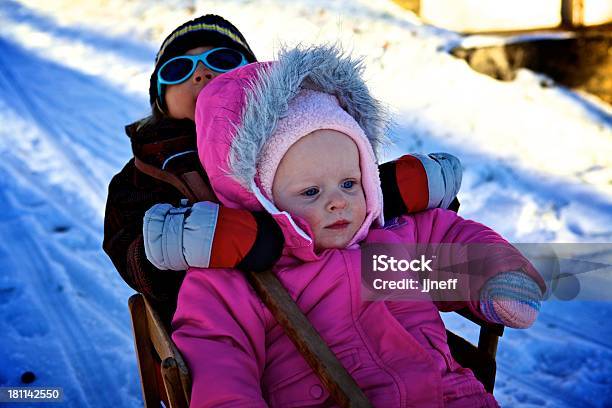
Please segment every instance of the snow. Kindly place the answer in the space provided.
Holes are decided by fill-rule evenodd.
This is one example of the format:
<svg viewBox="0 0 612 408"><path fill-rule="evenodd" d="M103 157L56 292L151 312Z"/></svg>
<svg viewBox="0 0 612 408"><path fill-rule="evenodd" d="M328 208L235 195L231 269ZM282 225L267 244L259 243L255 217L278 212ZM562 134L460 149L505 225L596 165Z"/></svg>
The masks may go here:
<svg viewBox="0 0 612 408"><path fill-rule="evenodd" d="M461 194L461 215L490 225L513 242L612 242L612 108L595 97L556 86L540 75L523 70L514 82L500 82L471 70L464 61L453 58L445 50L463 40L456 33L422 24L414 15L387 1L292 1L137 1L4 0L0 4L0 263L0 386L20 386L21 373L32 370L36 376L33 386L63 386L65 407L142 406L142 400L127 305L131 293L101 249L107 183L130 157L130 147L122 126L147 114L148 79L156 50L167 33L187 19L210 11L227 17L241 29L260 59L269 59L282 44L340 42L347 49L366 58L366 77L374 93L391 107L395 123L391 134L397 145L384 153L387 160L409 151L447 151L461 158L465 171ZM603 407L612 405L612 307L608 301L546 302L534 327L525 331L507 329L499 345L496 396L504 407ZM447 325L473 339L476 329L467 322L446 315Z"/></svg>

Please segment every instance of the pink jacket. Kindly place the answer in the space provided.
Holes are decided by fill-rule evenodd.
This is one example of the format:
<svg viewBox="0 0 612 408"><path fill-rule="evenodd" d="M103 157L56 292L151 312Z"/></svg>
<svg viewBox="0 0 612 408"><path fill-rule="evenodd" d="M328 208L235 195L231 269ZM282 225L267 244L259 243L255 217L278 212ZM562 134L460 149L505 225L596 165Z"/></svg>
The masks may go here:
<svg viewBox="0 0 612 408"><path fill-rule="evenodd" d="M376 407L462 407L497 406L493 397L486 392L470 371L459 366L451 357L438 307L431 301L370 302L362 300L359 244L345 249L330 249L318 254L314 252L308 226L300 219L279 211L258 191L255 179L250 186L228 172L232 146L240 129L255 120L244 113L251 97L247 90L264 77L279 74L261 70L262 64L252 64L218 77L203 90L199 97L196 112L200 157L221 204L252 210L268 209L281 227L287 241L283 255L273 270L310 321L371 401ZM333 405L327 391L251 288L240 271L190 268L179 292L178 306L173 321L173 339L189 365L193 382L191 407L213 406L244 407L270 406L285 407ZM387 228L380 227L378 213L370 213L367 222L374 226L359 233L360 243L498 243L507 249L502 257L484 261L479 269L482 279L505 271L522 270L541 282L529 262L497 234L483 225L464 219L449 211L437 209L397 219ZM462 302L444 303L444 311L466 307L483 318L476 301ZM327 73L326 59L319 58L309 65L300 54L298 65L308 72L322 67ZM259 109L262 120L271 120ZM364 128L377 125L359 123ZM367 133L377 132L373 127Z"/></svg>

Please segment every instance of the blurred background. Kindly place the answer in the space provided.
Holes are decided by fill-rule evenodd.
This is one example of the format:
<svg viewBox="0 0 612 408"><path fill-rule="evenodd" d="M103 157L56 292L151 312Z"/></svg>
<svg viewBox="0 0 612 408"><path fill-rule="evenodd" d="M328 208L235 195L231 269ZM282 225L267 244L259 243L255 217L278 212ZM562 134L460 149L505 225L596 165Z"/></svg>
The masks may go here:
<svg viewBox="0 0 612 408"><path fill-rule="evenodd" d="M381 153L384 161L408 152L449 152L461 158L464 169L460 214L491 226L513 243L612 243L612 3L608 0L424 0L420 1L310 0L139 1L115 0L2 0L0 4L0 342L0 386L63 386L65 407L142 406L142 399L127 305L131 290L122 280L101 248L106 190L110 179L132 156L123 126L149 114L148 87L155 54L166 35L182 22L207 13L221 14L240 29L260 60L272 59L280 46L332 42L365 59L367 81L375 95L390 107L394 122L390 135L395 144ZM527 331L507 330L500 342L495 396L504 407L612 407L612 308L608 301L547 301L535 326ZM462 320L445 317L446 324L474 341L476 328ZM608 267L602 284L610 285L612 271Z"/></svg>
<svg viewBox="0 0 612 408"><path fill-rule="evenodd" d="M524 0L517 0L512 2L500 1L460 0L397 0L396 3L420 16L426 22L461 32L491 32L527 30L558 29L603 28L612 22L612 4L606 0L542 0L535 2Z"/></svg>

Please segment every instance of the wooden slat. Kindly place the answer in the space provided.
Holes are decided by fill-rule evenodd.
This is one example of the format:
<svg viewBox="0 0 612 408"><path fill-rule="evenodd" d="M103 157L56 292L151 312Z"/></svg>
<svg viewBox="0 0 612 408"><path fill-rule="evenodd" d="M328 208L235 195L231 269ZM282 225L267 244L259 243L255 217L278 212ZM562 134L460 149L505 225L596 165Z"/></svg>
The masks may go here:
<svg viewBox="0 0 612 408"><path fill-rule="evenodd" d="M496 333L492 332L490 328L486 327L481 327L480 332L479 338L478 349L488 354L491 358L495 359L496 355L499 337Z"/></svg>
<svg viewBox="0 0 612 408"><path fill-rule="evenodd" d="M162 362L162 374L166 381L166 375L164 372L164 363L177 372L169 379L173 382L168 390L168 383L165 383L168 398L177 401L189 401L191 394L191 377L187 366L178 350L168 334L162 321L157 312L148 300L143 297L143 301L145 306L147 316L149 335L154 348L159 357ZM172 393L177 393L177 395L169 395Z"/></svg>
<svg viewBox="0 0 612 408"><path fill-rule="evenodd" d="M168 357L162 361L161 367L164 384L168 397L168 401L170 405L170 408L185 408L189 406L189 400L185 399L186 395L183 391L183 385L181 381L177 361L172 357Z"/></svg>
<svg viewBox="0 0 612 408"><path fill-rule="evenodd" d="M148 323L148 334L152 343L154 348L162 361L167 358L173 357L175 353L174 351L175 347L166 331L160 318L157 313L148 301L144 299L145 310Z"/></svg>
<svg viewBox="0 0 612 408"><path fill-rule="evenodd" d="M158 386L156 376L156 368L155 363L152 358L152 349L148 334L149 334L147 314L145 309L144 298L141 294L136 294L131 296L128 303L131 316L133 333L141 382L144 403L146 407L158 407L161 399L158 390Z"/></svg>
<svg viewBox="0 0 612 408"><path fill-rule="evenodd" d="M274 274L269 270L261 273L250 273L249 277L254 288L259 296L303 356L322 382L336 403L341 407L372 407L366 396L307 319Z"/></svg>

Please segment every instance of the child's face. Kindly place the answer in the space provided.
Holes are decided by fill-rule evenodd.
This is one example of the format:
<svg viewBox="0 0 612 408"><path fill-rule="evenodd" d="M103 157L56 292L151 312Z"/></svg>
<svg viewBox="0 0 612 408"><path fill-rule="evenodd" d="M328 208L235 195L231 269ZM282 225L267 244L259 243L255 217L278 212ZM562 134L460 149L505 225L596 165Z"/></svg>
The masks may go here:
<svg viewBox="0 0 612 408"><path fill-rule="evenodd" d="M213 79L220 74L207 68L200 61L195 71L189 79L179 84L173 85L166 85L164 93L165 101L169 116L173 118L179 119L188 118L194 121L196 101L200 91L205 86ZM212 46L203 46L191 49L184 54L187 55L195 55L200 54L213 48Z"/></svg>
<svg viewBox="0 0 612 408"><path fill-rule="evenodd" d="M366 202L362 187L359 155L357 145L345 134L332 130L318 130L302 138L289 149L283 158L276 172L272 188L273 198L278 208L305 219L309 224L314 235L315 246L317 250L329 248L345 248L364 222L366 215Z"/></svg>

